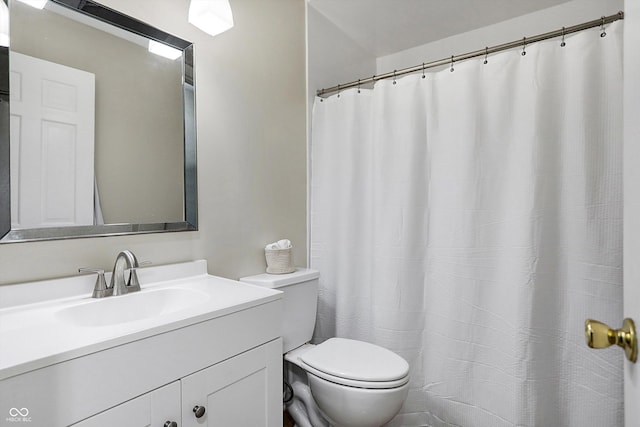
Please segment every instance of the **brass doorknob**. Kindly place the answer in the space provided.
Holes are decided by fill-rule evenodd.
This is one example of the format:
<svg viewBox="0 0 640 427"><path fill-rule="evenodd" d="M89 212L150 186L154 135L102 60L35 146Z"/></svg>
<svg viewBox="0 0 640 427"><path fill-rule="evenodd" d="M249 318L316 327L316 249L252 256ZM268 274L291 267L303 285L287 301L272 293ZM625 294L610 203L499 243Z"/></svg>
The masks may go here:
<svg viewBox="0 0 640 427"><path fill-rule="evenodd" d="M585 323L585 332L587 345L591 348L605 348L615 344L623 348L625 352L627 359L635 363L637 359L638 350L637 337L635 329L635 325L632 319L626 317L621 328L617 330L612 329L607 325L598 321L587 319Z"/></svg>

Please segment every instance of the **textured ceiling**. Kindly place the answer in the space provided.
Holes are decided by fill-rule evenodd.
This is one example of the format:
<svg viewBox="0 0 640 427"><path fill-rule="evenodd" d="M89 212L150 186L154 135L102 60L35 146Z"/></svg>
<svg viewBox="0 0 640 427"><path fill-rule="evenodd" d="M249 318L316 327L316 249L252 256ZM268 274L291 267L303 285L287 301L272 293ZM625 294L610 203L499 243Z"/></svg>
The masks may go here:
<svg viewBox="0 0 640 427"><path fill-rule="evenodd" d="M309 5L327 18L360 45L377 57L386 55L454 35L490 25L519 16L564 3L570 0L308 0Z"/></svg>

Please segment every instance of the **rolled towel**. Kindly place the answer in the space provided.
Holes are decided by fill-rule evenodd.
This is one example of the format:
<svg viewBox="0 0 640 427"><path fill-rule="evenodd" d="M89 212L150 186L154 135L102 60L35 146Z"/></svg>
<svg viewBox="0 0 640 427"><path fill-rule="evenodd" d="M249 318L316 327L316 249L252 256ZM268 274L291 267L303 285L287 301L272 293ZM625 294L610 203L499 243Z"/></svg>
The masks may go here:
<svg viewBox="0 0 640 427"><path fill-rule="evenodd" d="M292 247L290 240L286 239L281 239L283 240L279 240L277 243L279 249L288 249Z"/></svg>
<svg viewBox="0 0 640 427"><path fill-rule="evenodd" d="M270 250L287 249L292 248L292 246L290 240L286 239L282 239L278 241L273 243L267 244L264 249Z"/></svg>

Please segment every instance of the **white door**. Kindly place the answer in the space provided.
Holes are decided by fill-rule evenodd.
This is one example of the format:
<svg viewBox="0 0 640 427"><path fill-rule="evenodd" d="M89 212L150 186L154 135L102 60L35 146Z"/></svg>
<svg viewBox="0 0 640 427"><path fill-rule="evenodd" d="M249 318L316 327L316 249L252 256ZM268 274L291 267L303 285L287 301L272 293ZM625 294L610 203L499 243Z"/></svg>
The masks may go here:
<svg viewBox="0 0 640 427"><path fill-rule="evenodd" d="M95 75L91 73L10 51L10 133L12 229L93 224Z"/></svg>
<svg viewBox="0 0 640 427"><path fill-rule="evenodd" d="M636 0L625 0L624 39L624 261L624 317L633 319L640 328L640 56L637 51L640 44L640 2ZM625 360L625 427L640 427L640 362L634 364Z"/></svg>

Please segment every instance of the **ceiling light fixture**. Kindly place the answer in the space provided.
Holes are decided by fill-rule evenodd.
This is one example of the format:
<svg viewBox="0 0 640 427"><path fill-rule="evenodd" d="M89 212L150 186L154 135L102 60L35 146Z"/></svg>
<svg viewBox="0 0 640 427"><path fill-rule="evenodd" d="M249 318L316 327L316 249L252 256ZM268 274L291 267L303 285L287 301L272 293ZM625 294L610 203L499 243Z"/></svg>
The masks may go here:
<svg viewBox="0 0 640 427"><path fill-rule="evenodd" d="M234 26L232 11L228 0L191 0L189 9L188 20L190 23L208 34L214 36L226 31Z"/></svg>
<svg viewBox="0 0 640 427"><path fill-rule="evenodd" d="M148 49L149 52L159 55L172 60L176 60L182 56L182 51L167 45L157 42L153 40L149 40Z"/></svg>
<svg viewBox="0 0 640 427"><path fill-rule="evenodd" d="M43 9L45 6L48 0L17 0L21 2L37 9Z"/></svg>

